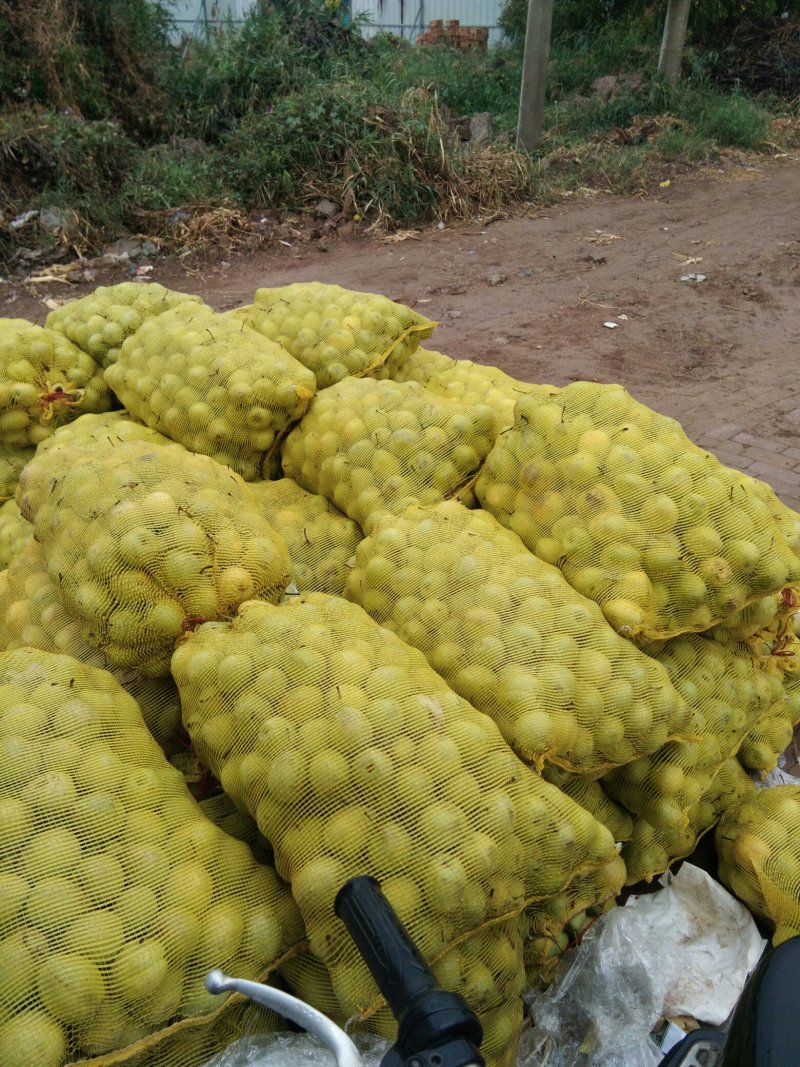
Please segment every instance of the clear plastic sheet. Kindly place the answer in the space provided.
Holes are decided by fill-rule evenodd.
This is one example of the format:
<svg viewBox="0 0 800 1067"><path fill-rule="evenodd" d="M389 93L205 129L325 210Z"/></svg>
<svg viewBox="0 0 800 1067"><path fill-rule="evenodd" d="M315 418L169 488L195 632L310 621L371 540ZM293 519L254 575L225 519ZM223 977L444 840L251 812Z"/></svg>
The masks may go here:
<svg viewBox="0 0 800 1067"><path fill-rule="evenodd" d="M280 1033L245 1036L207 1062L203 1067L336 1067L336 1060L333 1053L308 1033ZM365 1067L379 1067L381 1059L390 1046L384 1039L368 1034L350 1034L351 1038L361 1053Z"/></svg>

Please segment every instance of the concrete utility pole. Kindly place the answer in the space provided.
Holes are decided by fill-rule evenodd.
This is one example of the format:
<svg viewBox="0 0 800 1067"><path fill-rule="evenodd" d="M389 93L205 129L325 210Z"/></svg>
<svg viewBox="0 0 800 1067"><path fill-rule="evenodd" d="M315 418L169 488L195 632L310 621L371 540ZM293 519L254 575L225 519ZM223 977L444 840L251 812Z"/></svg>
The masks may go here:
<svg viewBox="0 0 800 1067"><path fill-rule="evenodd" d="M538 147L542 131L547 74L551 37L554 0L528 0L528 9L517 134L517 148L531 152Z"/></svg>
<svg viewBox="0 0 800 1067"><path fill-rule="evenodd" d="M664 76L667 82L672 88L676 87L680 76L681 64L686 37L691 0L669 0L666 14L658 68L658 72Z"/></svg>

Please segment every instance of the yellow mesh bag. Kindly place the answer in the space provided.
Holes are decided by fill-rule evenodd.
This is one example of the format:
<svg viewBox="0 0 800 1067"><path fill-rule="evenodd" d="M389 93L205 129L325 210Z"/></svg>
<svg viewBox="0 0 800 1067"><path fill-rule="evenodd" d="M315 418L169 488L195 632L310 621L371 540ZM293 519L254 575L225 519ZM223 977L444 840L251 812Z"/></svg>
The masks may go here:
<svg viewBox="0 0 800 1067"><path fill-rule="evenodd" d="M0 568L7 567L14 556L33 535L32 525L21 514L15 500L11 499L0 505Z"/></svg>
<svg viewBox="0 0 800 1067"><path fill-rule="evenodd" d="M286 541L293 567L293 576L299 592L321 592L339 595L343 593L349 570L348 564L363 536L359 526L330 503L325 497L307 492L291 479L285 478L279 480L253 483L250 488L256 502L267 520Z"/></svg>
<svg viewBox="0 0 800 1067"><path fill-rule="evenodd" d="M728 759L721 767L708 793L689 810L687 824L684 828L674 831L657 830L644 819L636 818L630 839L623 844L622 855L627 870L626 885L633 885L642 881L649 882L662 874L676 861L690 855L703 835L715 825L723 813L745 796L756 791L754 782L735 759Z"/></svg>
<svg viewBox="0 0 800 1067"><path fill-rule="evenodd" d="M709 635L724 643L743 642L750 642L756 652L763 641L768 641L771 645L778 635L784 633L799 605L797 590L788 587L778 592L758 599L724 619L719 624L708 631Z"/></svg>
<svg viewBox="0 0 800 1067"><path fill-rule="evenodd" d="M715 840L718 855L720 880L755 914L767 920L774 929L773 945L800 934L800 785L783 785L760 790L744 798L739 804L728 810L718 824Z"/></svg>
<svg viewBox="0 0 800 1067"><path fill-rule="evenodd" d="M317 395L304 419L287 436L282 451L284 472L309 491L323 494L368 533L371 517L382 510L398 514L410 505L437 503L468 483L493 445L493 413L486 404L470 408L429 395L419 384L349 378Z"/></svg>
<svg viewBox="0 0 800 1067"><path fill-rule="evenodd" d="M97 458L91 447L70 449L65 471L50 480L50 490L33 517L35 536L41 542L50 576L58 583L62 603L79 624L87 643L102 652L110 664L151 676L166 675L176 639L197 621L229 617L242 601L255 597L279 599L288 584L291 566L285 544L255 507L245 483L233 472L204 456L194 455L175 445L155 446L143 441L126 441ZM40 461L37 456L25 470L35 484Z"/></svg>
<svg viewBox="0 0 800 1067"><path fill-rule="evenodd" d="M599 781L575 774L551 765L545 765L542 772L545 779L558 787L563 792L587 811L603 825L607 827L617 843L625 842L633 836L634 817L606 794Z"/></svg>
<svg viewBox="0 0 800 1067"><path fill-rule="evenodd" d="M577 944L596 919L614 906L625 879L625 866L621 857L616 856L595 871L581 875L562 892L549 900L526 909L521 919L527 986L545 986L551 982L559 962L567 949Z"/></svg>
<svg viewBox="0 0 800 1067"><path fill-rule="evenodd" d="M691 712L672 686L664 669L611 629L596 604L573 590L559 570L533 556L518 538L485 512L468 510L455 501L424 508L411 508L399 516L377 516L370 536L360 543L346 593L378 621L420 650L454 690L496 722L507 742L521 758L540 769L545 760L582 773L598 773L660 748L670 738L692 734Z"/></svg>
<svg viewBox="0 0 800 1067"><path fill-rule="evenodd" d="M47 328L62 334L103 367L113 364L125 339L139 329L145 321L183 303L205 306L200 297L172 291L157 283L124 282L110 287L100 286L86 296L68 303L50 312L46 321Z"/></svg>
<svg viewBox="0 0 800 1067"><path fill-rule="evenodd" d="M746 736L737 754L738 761L743 767L764 777L777 766L779 757L786 749L791 741L793 733L792 710L787 701L774 706L770 711Z"/></svg>
<svg viewBox="0 0 800 1067"><path fill-rule="evenodd" d="M142 677L135 672L109 667L102 653L88 645L79 626L62 605L58 586L49 576L41 545L31 539L11 562L5 581L0 588L0 649L7 650L29 647L46 652L70 655L85 665L109 669L119 683L138 703L146 725L166 753L180 748L181 722L181 708L177 689L171 677L155 678Z"/></svg>
<svg viewBox="0 0 800 1067"><path fill-rule="evenodd" d="M800 672L795 671L785 673L783 679L784 693L786 700L788 718L795 728L800 722Z"/></svg>
<svg viewBox="0 0 800 1067"><path fill-rule="evenodd" d="M460 993L480 1018L484 1034L481 1051L489 1067L513 1067L522 1023L523 1008L521 996L525 985L525 969L519 917L487 924L476 932L443 948L440 953L428 962L441 988ZM392 1042L397 1038L397 1023L380 995L355 1018L339 1006L328 969L312 952L308 951L287 961L279 970L294 994L316 1007L342 1026L355 1025L360 1030L377 1034Z"/></svg>
<svg viewBox="0 0 800 1067"><path fill-rule="evenodd" d="M232 314L287 350L315 375L318 389L324 389L350 376L360 376L374 371L391 355L398 356L415 350L422 339L429 338L437 324L407 307L378 294L351 291L335 285L312 282L257 290L253 305L236 310Z"/></svg>
<svg viewBox="0 0 800 1067"><path fill-rule="evenodd" d="M100 415L84 415L73 422L61 427L35 450L36 466L26 469L24 483L16 489L16 498L22 515L31 521L42 501L50 492L58 476L69 470L72 463L70 451L76 447L90 448L94 459L101 457L125 441L142 441L155 445L170 445L169 439L132 419L127 412L114 411Z"/></svg>
<svg viewBox="0 0 800 1067"><path fill-rule="evenodd" d="M221 966L253 978L266 973L303 935L296 906L273 870L256 864L246 845L226 836L203 816L184 784L147 732L136 704L110 675L69 658L24 648L0 654L0 801L3 831L0 846L0 1059L5 1067L57 1067L74 1059L121 1049L172 1021L216 1009L220 1002L205 992L203 979L210 967Z"/></svg>
<svg viewBox="0 0 800 1067"><path fill-rule="evenodd" d="M800 558L783 537L767 499L772 490L727 467L688 440L678 423L635 401L622 387L577 381L563 389L543 386L517 402L514 429L500 437L482 469L475 489L480 502L540 557L559 566L576 589L599 603L611 625L625 636L655 638L706 630L749 603L794 583L800 576Z"/></svg>
<svg viewBox="0 0 800 1067"><path fill-rule="evenodd" d="M132 416L194 452L209 455L251 481L262 477L262 467L290 425L304 414L316 389L314 375L281 348L244 324L194 304L182 304L144 323L122 346L114 364L106 369L106 380Z"/></svg>
<svg viewBox="0 0 800 1067"><path fill-rule="evenodd" d="M259 1035L286 1031L286 1022L278 1015L237 994L232 994L216 1009L203 1014L185 1018L153 1032L121 1050L74 1061L82 1067L203 1067L217 1054L222 1052L244 1035Z"/></svg>
<svg viewBox="0 0 800 1067"><path fill-rule="evenodd" d="M187 637L176 650L171 667L180 691L186 727L198 754L239 807L253 815L275 851L277 871L290 882L307 927L311 951L329 968L339 1004L348 1012L365 1010L377 989L332 908L335 893L350 876L368 873L379 879L425 958L434 958L449 942L494 918L515 916L527 900L551 897L583 869L593 869L615 854L611 834L586 812L522 764L507 747L495 725L452 692L418 652L375 624L358 606L323 594L309 594L277 607L257 602L246 603L232 622L208 624Z"/></svg>
<svg viewBox="0 0 800 1067"><path fill-rule="evenodd" d="M101 370L93 359L60 334L21 319L0 319L0 442L10 448L21 449L36 445L53 433L56 427L84 412L103 412L111 408L112 398Z"/></svg>
<svg viewBox="0 0 800 1067"><path fill-rule="evenodd" d="M756 660L700 635L686 635L668 642L654 656L665 668L674 686L697 715L698 739L690 742L670 742L655 753L612 771L603 778L604 786L611 796L630 811L644 818L659 830L677 831L688 827L688 811L709 791L721 765L736 753L748 732L784 701L781 671L766 669Z"/></svg>
<svg viewBox="0 0 800 1067"><path fill-rule="evenodd" d="M433 394L467 405L484 404L490 406L495 414L495 435L513 426L513 408L519 397L532 392L536 386L515 379L496 367L479 364L468 360L454 359L437 351L427 350L420 347L413 352L394 355L374 374L377 379L389 379L401 383L415 380Z"/></svg>
<svg viewBox="0 0 800 1067"><path fill-rule="evenodd" d="M0 504L14 497L20 473L23 468L36 452L36 447L18 449L0 444Z"/></svg>
<svg viewBox="0 0 800 1067"><path fill-rule="evenodd" d="M272 848L260 833L254 819L238 809L230 797L223 792L199 801L199 805L205 816L228 835L247 844L259 862L273 862Z"/></svg>

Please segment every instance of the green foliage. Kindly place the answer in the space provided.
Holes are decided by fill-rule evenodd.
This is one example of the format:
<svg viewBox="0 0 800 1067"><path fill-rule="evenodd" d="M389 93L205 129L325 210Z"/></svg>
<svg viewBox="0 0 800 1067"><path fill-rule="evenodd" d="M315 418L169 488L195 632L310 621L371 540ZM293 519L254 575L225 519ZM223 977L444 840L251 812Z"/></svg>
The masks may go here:
<svg viewBox="0 0 800 1067"><path fill-rule="evenodd" d="M46 108L74 111L88 120L107 119L117 121L129 132L145 134L159 128L163 112L170 107L162 86L163 73L178 60L168 43L169 19L165 5L149 0L0 0L0 101L7 104L35 104Z"/></svg>
<svg viewBox="0 0 800 1067"><path fill-rule="evenodd" d="M264 0L242 25L178 47L170 44L166 5L148 0L0 0L0 256L31 240L31 227L15 232L2 222L31 207L66 207L78 214L84 247L95 247L129 228L155 233L177 207L226 202L246 212L266 206L298 210L324 193L359 215L386 217L406 226L533 195L529 163L510 150L516 125L521 65L519 46L463 54L446 47L420 48L388 35L364 41L356 29L344 29L322 0ZM741 92L725 92L712 82L722 23L744 12L770 11L785 0L694 0L692 15L693 44L687 51L683 79L674 93L656 76L664 0L557 0L542 153L567 155L537 186L536 197L547 198L549 189L592 184L615 190L645 187L649 176L668 161L706 159L728 145L757 149L766 139L770 113ZM507 137L506 146L483 158L463 151L447 121L487 110ZM622 77L610 100L600 100L591 89L593 79L610 73ZM502 18L510 37L519 21L528 0L509 0ZM661 116L656 133L642 140L618 132L646 125L647 117ZM736 84L735 63L726 52L726 79Z"/></svg>

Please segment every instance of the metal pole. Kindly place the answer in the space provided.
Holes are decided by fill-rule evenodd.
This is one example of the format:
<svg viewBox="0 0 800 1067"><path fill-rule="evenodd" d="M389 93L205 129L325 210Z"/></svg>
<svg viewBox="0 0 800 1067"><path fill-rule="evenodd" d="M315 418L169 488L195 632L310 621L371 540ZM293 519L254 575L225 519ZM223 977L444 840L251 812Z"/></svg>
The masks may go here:
<svg viewBox="0 0 800 1067"><path fill-rule="evenodd" d="M691 0L669 0L665 20L658 70L672 88L676 88L680 75L681 65L687 30Z"/></svg>
<svg viewBox="0 0 800 1067"><path fill-rule="evenodd" d="M528 152L534 151L539 145L543 123L547 73L552 27L554 0L529 0L524 53L517 135L517 147Z"/></svg>

